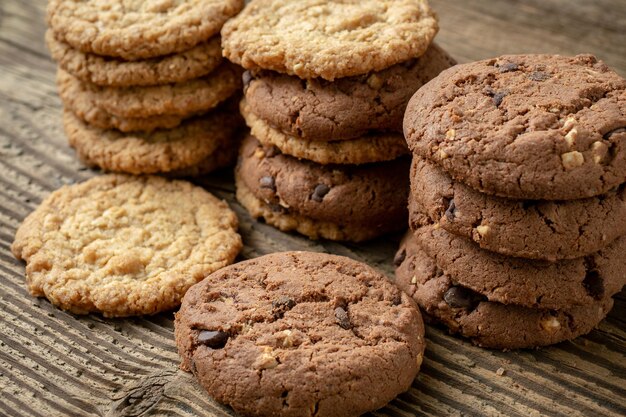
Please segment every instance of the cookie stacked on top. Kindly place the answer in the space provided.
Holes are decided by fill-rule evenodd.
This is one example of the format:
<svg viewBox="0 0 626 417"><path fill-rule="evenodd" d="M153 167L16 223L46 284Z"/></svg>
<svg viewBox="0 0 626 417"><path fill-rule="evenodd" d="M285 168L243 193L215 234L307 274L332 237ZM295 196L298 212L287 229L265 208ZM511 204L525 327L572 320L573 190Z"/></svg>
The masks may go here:
<svg viewBox="0 0 626 417"><path fill-rule="evenodd" d="M238 145L236 138L241 121L237 115L235 99L227 101L241 89L241 74L238 68L222 59L219 32L225 21L240 11L244 4L243 0L198 1L194 2L125 1L124 5L98 1L50 0L48 7L47 20L50 28L45 38L52 55L59 65L57 80L60 95L64 105L64 125L70 143L84 162L108 170L135 174L168 173L175 175L193 175L202 174L234 162Z"/></svg>
<svg viewBox="0 0 626 417"><path fill-rule="evenodd" d="M403 129L414 156L411 172L410 223L412 230L405 238L396 257L397 282L432 317L481 346L497 348L521 348L553 344L591 331L606 315L613 305L612 298L626 282L626 81L593 56L512 55L458 66L446 71L415 94L407 108Z"/></svg>
<svg viewBox="0 0 626 417"><path fill-rule="evenodd" d="M252 134L244 141L236 174L238 199L252 215L285 231L295 230L312 238L360 241L405 228L409 162L404 156L409 153L402 134L402 118L409 99L419 87L453 64L452 60L441 48L430 43L438 30L437 21L426 1L317 1L253 0L244 11L225 25L222 31L224 56L248 70L244 75L244 97L240 108Z"/></svg>

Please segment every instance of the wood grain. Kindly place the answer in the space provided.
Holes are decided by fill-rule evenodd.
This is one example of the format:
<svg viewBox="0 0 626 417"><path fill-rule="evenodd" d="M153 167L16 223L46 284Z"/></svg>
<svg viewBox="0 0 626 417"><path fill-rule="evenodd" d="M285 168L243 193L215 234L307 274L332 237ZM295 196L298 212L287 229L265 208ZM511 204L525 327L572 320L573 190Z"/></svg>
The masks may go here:
<svg viewBox="0 0 626 417"><path fill-rule="evenodd" d="M189 375L178 370L178 358L172 338L172 313L146 318L106 320L96 315L78 317L53 308L47 301L29 296L23 283L23 265L14 259L9 250L17 225L51 190L98 174L81 166L66 143L60 123L61 106L54 87L54 67L43 44L45 0L1 0L0 11L0 416L138 416L157 415L180 416L233 416L230 410L211 401ZM608 319L589 335L549 348L508 353L479 349L435 327L427 327L428 347L423 369L410 390L373 416L451 415L562 416L626 416L626 294L620 294ZM577 53L593 52L626 75L626 2L618 0L582 1L555 0L497 1L469 1L432 0L443 22L438 41L462 62L506 53L527 52ZM245 243L242 259L277 251L297 249L332 252L363 260L390 274L397 236L362 245L345 245L329 242L314 242L281 232L251 220L234 200L231 173L222 172L201 181L208 189L230 202L241 218L241 230ZM507 371L501 377L495 373L500 367Z"/></svg>

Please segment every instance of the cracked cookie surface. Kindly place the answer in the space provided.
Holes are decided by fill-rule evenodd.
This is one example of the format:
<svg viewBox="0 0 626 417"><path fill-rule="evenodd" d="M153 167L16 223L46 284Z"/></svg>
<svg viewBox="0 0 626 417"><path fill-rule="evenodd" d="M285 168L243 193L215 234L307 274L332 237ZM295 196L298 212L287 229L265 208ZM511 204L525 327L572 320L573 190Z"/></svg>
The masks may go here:
<svg viewBox="0 0 626 417"><path fill-rule="evenodd" d="M406 159L383 163L358 166L323 166L307 161L302 161L281 153L273 148L263 147L253 136L248 136L244 141L240 151L240 159L236 171L239 186L238 197L254 216L261 217L283 230L296 230L313 238L322 237L337 240L363 240L394 231L403 230L406 226L406 203L408 196L407 172L409 163ZM305 228L305 222L291 222L292 216L300 216L314 223ZM261 209L257 208L248 194L255 196L264 208L263 213L258 213ZM324 232L331 225L335 225L336 233Z"/></svg>
<svg viewBox="0 0 626 417"><path fill-rule="evenodd" d="M408 104L404 122L405 137L413 152L442 166L453 178L483 192L500 196L519 199L567 200L596 196L605 193L626 181L626 81L590 54L568 57L553 55L511 55L457 66L445 71L418 91Z"/></svg>
<svg viewBox="0 0 626 417"><path fill-rule="evenodd" d="M237 217L227 204L201 188L184 181L171 181L157 177L134 177L122 175L102 175L78 184L64 187L54 192L32 213L27 217L19 228L11 248L17 258L25 260L28 289L34 296L45 297L60 308L79 314L98 312L110 317L152 314L177 307L186 290L212 272L231 263L243 245L237 231Z"/></svg>
<svg viewBox="0 0 626 417"><path fill-rule="evenodd" d="M284 252L268 255L236 264L214 273L188 291L175 320L175 335L184 370L192 371L211 396L243 415L306 416L355 416L381 407L409 388L422 362L424 346L424 329L420 314L413 301L379 273L365 264L340 256L307 252Z"/></svg>
<svg viewBox="0 0 626 417"><path fill-rule="evenodd" d="M547 201L515 200L491 196L474 190L460 182L453 182L444 170L432 163L416 157L412 161L411 176L411 195L409 199L410 224L413 229L432 223L437 223L448 232L471 239L485 249L511 256L551 260L579 258L597 252L620 236L626 235L626 185L600 196L568 201Z"/></svg>
<svg viewBox="0 0 626 417"><path fill-rule="evenodd" d="M405 109L409 100L418 89L445 69L455 64L454 60L441 48L434 44L419 58L395 65L382 71L359 76L340 79L330 82L320 79L302 80L296 77L270 72L262 72L253 76L249 73L243 77L250 79L244 89L247 104L251 112L286 134L310 141L329 141L353 139L375 132L393 132L402 134L402 122Z"/></svg>
<svg viewBox="0 0 626 417"><path fill-rule="evenodd" d="M418 303L427 318L443 323L450 331L471 339L474 344L484 347L499 349L510 349L529 348L549 345L572 339L592 331L611 309L614 301L608 293L586 305L568 305L560 309L532 308L516 304L503 304L458 283L456 279L442 271L435 260L423 251L421 246L412 241L409 233L405 239L403 246L396 257L396 284Z"/></svg>
<svg viewBox="0 0 626 417"><path fill-rule="evenodd" d="M244 6L244 0L89 0L85 1L69 0L51 0L48 4L46 20L49 26L58 39L83 52L132 60L143 59L170 54L187 50L219 33L225 21L239 12Z"/></svg>
<svg viewBox="0 0 626 417"><path fill-rule="evenodd" d="M382 70L398 63L418 57L426 51L438 29L437 19L425 0L405 0L391 1L369 0L335 0L331 1L313 0L290 1L286 0L255 0L246 7L243 12L225 24L222 32L224 56L233 62L251 70L266 69L297 76L304 79L321 77L328 80Z"/></svg>

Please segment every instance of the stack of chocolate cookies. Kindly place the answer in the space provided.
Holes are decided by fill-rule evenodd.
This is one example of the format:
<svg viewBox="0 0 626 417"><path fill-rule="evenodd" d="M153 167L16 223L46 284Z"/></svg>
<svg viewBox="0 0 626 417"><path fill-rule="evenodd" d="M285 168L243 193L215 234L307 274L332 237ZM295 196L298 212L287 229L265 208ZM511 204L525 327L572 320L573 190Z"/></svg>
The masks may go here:
<svg viewBox="0 0 626 417"><path fill-rule="evenodd" d="M242 123L236 108L237 98L229 99L239 92L241 87L241 70L222 59L219 32L225 21L243 9L243 0L187 2L126 1L124 5L93 1L78 2L65 0L50 0L46 19L50 28L45 38L52 55L59 65L57 80L60 95L64 105L64 126L70 144L85 163L105 170L138 174L165 173L173 175L199 175L233 163L238 149L237 132Z"/></svg>
<svg viewBox="0 0 626 417"><path fill-rule="evenodd" d="M588 333L604 318L613 305L612 297L626 284L626 81L592 56L519 55L502 57L458 66L446 71L419 91L408 105L403 128L414 157L411 170L410 231L395 258L397 283L412 296L429 316L481 346L506 349L549 345Z"/></svg>
<svg viewBox="0 0 626 417"><path fill-rule="evenodd" d="M251 133L242 146L236 177L238 199L252 215L284 231L297 231L311 238L360 241L406 228L409 160L405 157L409 152L402 134L402 118L409 99L419 87L453 64L452 59L439 47L430 43L438 30L437 21L426 1L364 1L358 2L320 1L253 0L244 11L225 25L222 31L224 56L248 70L244 75L244 99L239 106Z"/></svg>

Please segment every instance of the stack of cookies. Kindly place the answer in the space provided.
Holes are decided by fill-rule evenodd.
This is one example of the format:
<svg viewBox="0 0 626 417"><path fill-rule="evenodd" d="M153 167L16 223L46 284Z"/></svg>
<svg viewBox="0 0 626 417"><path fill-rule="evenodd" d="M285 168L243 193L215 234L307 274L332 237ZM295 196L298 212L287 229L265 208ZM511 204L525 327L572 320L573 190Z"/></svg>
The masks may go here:
<svg viewBox="0 0 626 417"><path fill-rule="evenodd" d="M402 134L402 118L409 99L419 87L453 64L452 59L439 47L430 43L438 30L437 21L426 1L320 1L253 0L244 11L225 25L222 31L224 56L248 70L244 75L244 98L240 107L251 133L242 146L236 177L238 199L251 214L284 231L295 230L311 238L360 241L405 228L409 162L405 157L409 152Z"/></svg>
<svg viewBox="0 0 626 417"><path fill-rule="evenodd" d="M243 0L227 0L188 2L126 1L122 4L94 1L50 0L46 19L50 27L46 39L52 55L59 65L57 80L60 95L64 105L64 125L70 144L85 163L110 171L138 174L165 173L176 175L198 175L234 163L238 146L237 132L241 123L236 107L237 98L227 100L238 93L241 87L241 70L222 59L219 32L224 23L243 8Z"/></svg>
<svg viewBox="0 0 626 417"><path fill-rule="evenodd" d="M613 305L612 297L626 284L626 81L593 56L520 55L503 57L458 66L447 71L419 90L408 105L403 128L414 157L411 171L410 224L412 231L406 236L395 259L397 283L414 298L428 315L481 346L506 349L548 345L588 333L604 318Z"/></svg>

